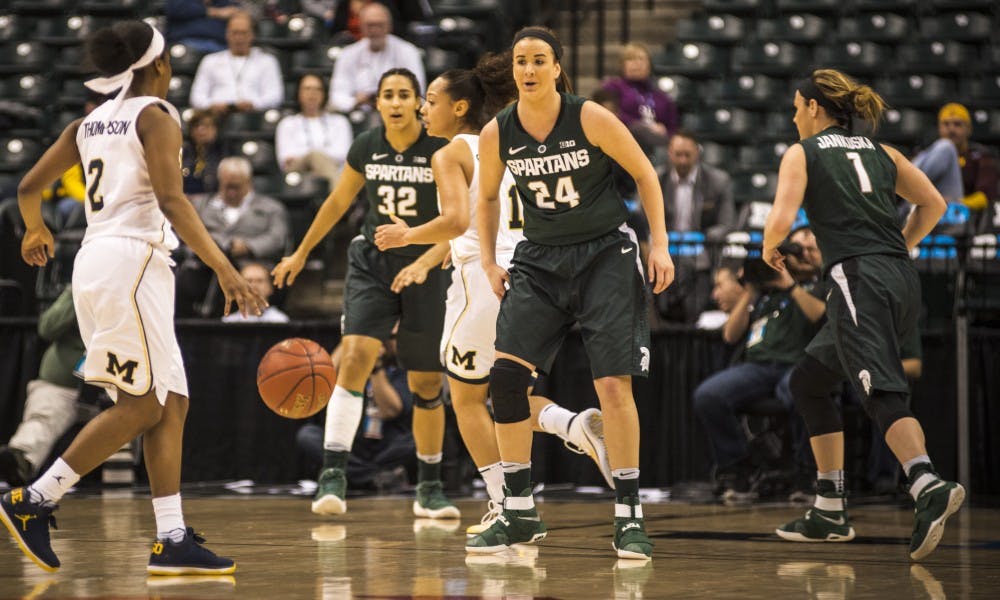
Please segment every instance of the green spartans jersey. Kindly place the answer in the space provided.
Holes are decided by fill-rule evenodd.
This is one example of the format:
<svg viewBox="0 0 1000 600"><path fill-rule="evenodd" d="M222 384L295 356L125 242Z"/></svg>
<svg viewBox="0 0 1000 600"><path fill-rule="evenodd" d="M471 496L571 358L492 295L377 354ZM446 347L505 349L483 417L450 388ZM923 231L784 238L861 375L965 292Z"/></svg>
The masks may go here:
<svg viewBox="0 0 1000 600"><path fill-rule="evenodd" d="M396 151L386 140L384 126L378 126L359 135L352 144L347 157L348 164L366 178L365 190L370 206L362 228L362 234L373 244L376 227L383 224L391 224L390 213L402 218L411 228L424 223L439 215L436 190L431 167L431 155L448 143L446 139L428 136L423 129L418 140L402 153ZM389 253L407 256L418 256L428 249L429 245L411 245L405 247L388 250Z"/></svg>
<svg viewBox="0 0 1000 600"><path fill-rule="evenodd" d="M563 93L560 113L549 136L540 143L525 132L517 115L517 102L498 113L500 157L514 177L524 210L524 234L529 241L546 245L568 245L594 239L620 227L627 215L624 202L615 190L612 174L612 162L602 150L588 142L581 124L581 110L585 99Z"/></svg>
<svg viewBox="0 0 1000 600"><path fill-rule="evenodd" d="M894 162L879 144L865 136L852 134L840 127L833 127L800 142L806 154L808 181L803 204L827 268L854 256L876 254L909 256L896 215L896 168Z"/></svg>

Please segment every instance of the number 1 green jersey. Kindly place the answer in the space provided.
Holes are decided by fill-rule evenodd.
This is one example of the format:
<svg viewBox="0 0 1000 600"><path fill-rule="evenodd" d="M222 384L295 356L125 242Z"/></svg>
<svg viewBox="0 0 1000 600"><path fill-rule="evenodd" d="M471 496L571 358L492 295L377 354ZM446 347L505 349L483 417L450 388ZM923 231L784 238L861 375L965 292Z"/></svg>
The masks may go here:
<svg viewBox="0 0 1000 600"><path fill-rule="evenodd" d="M376 227L383 224L391 224L390 213L400 217L411 227L426 223L439 215L436 186L434 182L430 159L434 153L448 143L447 139L428 136L422 128L419 139L403 152L397 152L386 139L384 126L378 126L360 134L352 144L347 157L347 163L366 178L365 190L370 206L362 227L362 234L373 244ZM420 256L430 245L410 245L405 247L388 250L389 253L407 256Z"/></svg>
<svg viewBox="0 0 1000 600"><path fill-rule="evenodd" d="M524 235L529 241L546 245L563 245L574 244L597 238L620 227L628 215L624 203L614 187L611 159L599 148L587 141L581 122L581 109L586 99L563 93L560 113L552 130L541 144L524 130L517 115L517 102L497 114L501 159L514 177L524 207Z"/></svg>
<svg viewBox="0 0 1000 600"><path fill-rule="evenodd" d="M832 127L800 142L806 154L808 180L803 205L823 256L826 269L850 257L874 254L909 256L897 221L895 188L897 172L893 160L878 143L863 135L855 135L840 127Z"/></svg>

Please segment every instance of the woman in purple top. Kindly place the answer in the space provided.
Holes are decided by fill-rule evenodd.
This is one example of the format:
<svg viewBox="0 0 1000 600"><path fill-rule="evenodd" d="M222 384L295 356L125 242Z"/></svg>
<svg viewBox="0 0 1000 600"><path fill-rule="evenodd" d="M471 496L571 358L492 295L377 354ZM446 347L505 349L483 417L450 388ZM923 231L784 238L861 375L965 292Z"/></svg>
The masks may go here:
<svg viewBox="0 0 1000 600"><path fill-rule="evenodd" d="M678 116L675 104L669 96L657 88L651 76L651 58L645 46L637 43L629 43L624 46L622 53L622 76L609 79L601 87L617 94L620 98L618 116L628 127L639 142L648 153L656 146L666 146L670 136L678 127Z"/></svg>

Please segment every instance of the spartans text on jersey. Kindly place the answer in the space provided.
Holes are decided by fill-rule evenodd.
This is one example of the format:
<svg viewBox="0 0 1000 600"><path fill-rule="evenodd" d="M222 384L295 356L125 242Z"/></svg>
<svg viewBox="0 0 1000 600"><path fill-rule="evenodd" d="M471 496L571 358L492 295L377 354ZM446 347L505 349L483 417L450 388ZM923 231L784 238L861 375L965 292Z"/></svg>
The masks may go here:
<svg viewBox="0 0 1000 600"><path fill-rule="evenodd" d="M529 176L546 175L564 172L569 172L582 167L586 167L590 162L589 149L581 149L575 151L562 153L550 156L519 159L510 159L505 163L514 176Z"/></svg>
<svg viewBox="0 0 1000 600"><path fill-rule="evenodd" d="M429 167L422 167L399 165L392 165L374 164L370 163L365 165L365 178L371 181L384 181L404 183L433 183L433 170Z"/></svg>

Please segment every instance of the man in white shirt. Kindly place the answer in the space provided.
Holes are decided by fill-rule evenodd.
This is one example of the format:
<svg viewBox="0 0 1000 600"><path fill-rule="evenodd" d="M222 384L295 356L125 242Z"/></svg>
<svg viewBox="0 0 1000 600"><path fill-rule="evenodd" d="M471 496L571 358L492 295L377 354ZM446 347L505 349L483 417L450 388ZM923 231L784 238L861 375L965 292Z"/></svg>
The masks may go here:
<svg viewBox="0 0 1000 600"><path fill-rule="evenodd" d="M379 78L384 72L392 68L407 68L416 75L422 92L426 86L425 72L419 48L392 34L392 17L387 7L377 1L364 6L358 15L363 39L343 48L336 61L330 86L330 109L340 112L350 112L357 108L372 111Z"/></svg>
<svg viewBox="0 0 1000 600"><path fill-rule="evenodd" d="M219 115L231 111L256 111L279 107L284 99L284 85L279 63L275 57L253 46L254 36L253 21L249 14L241 11L236 13L228 20L226 34L228 50L207 55L201 61L192 84L190 102L195 109L210 109Z"/></svg>

